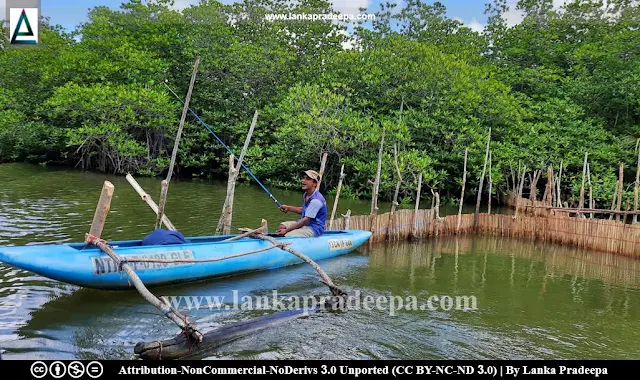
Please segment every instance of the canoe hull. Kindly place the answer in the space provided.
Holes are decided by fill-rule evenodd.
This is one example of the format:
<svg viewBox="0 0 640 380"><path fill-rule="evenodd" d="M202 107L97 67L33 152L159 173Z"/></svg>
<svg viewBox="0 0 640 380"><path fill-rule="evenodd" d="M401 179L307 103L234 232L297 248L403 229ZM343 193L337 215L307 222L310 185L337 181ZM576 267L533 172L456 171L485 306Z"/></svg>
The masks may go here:
<svg viewBox="0 0 640 380"><path fill-rule="evenodd" d="M0 247L0 262L32 272L51 279L83 287L110 290L122 290L134 288L126 274L118 269L113 261L98 248L79 243L56 245L35 245ZM302 263L303 261L294 255L278 248L221 261L198 263L165 263L131 262L130 264L146 286L156 286L195 281L222 276L226 276L255 271L268 270ZM226 256L271 246L271 243L259 239L245 238L229 242L220 241L232 236L206 236L187 239L190 243L182 244L141 246L139 240L108 242L121 258L138 257L158 259L207 259ZM320 237L309 238L295 237L278 237L278 241L290 243L290 247L308 255L314 262L350 253L366 242L371 237L371 232L358 230L346 230L344 231L328 231Z"/></svg>

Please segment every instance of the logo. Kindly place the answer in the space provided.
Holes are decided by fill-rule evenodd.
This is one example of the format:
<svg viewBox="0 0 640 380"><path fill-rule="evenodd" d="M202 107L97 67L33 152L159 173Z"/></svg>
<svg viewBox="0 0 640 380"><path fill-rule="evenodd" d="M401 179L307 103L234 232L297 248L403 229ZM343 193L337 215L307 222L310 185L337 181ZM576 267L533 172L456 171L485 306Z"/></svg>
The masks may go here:
<svg viewBox="0 0 640 380"><path fill-rule="evenodd" d="M41 361L37 361L32 364L30 369L31 375L35 378L42 378L47 375L48 369L45 363Z"/></svg>
<svg viewBox="0 0 640 380"><path fill-rule="evenodd" d="M177 251L169 251L154 253L136 254L132 255L122 256L122 260L126 261L133 258L157 260L171 260L184 259L191 260L195 258L193 252L189 250L181 250ZM92 256L93 272L96 275L118 273L119 269L113 260L108 255ZM172 267L187 266L193 266L193 263L185 262L165 262L133 261L128 263L136 272L146 270L154 270Z"/></svg>
<svg viewBox="0 0 640 380"><path fill-rule="evenodd" d="M86 367L86 372L88 376L92 378L96 378L100 377L103 373L103 367L101 363L96 361L91 361L93 362L88 363Z"/></svg>
<svg viewBox="0 0 640 380"><path fill-rule="evenodd" d="M68 375L71 377L76 379L81 377L84 375L85 371L84 365L80 362L78 361L74 361L68 364Z"/></svg>
<svg viewBox="0 0 640 380"><path fill-rule="evenodd" d="M65 364L60 361L55 361L49 365L49 372L52 377L56 378L60 378L64 377L66 373L66 369Z"/></svg>
<svg viewBox="0 0 640 380"><path fill-rule="evenodd" d="M39 24L39 8L10 8L9 18L10 24L10 44L37 44L38 40L39 32L38 28Z"/></svg>
<svg viewBox="0 0 640 380"><path fill-rule="evenodd" d="M343 239L332 239L328 240L329 248L331 251L335 250L351 248L353 247L353 243L351 239L345 238Z"/></svg>

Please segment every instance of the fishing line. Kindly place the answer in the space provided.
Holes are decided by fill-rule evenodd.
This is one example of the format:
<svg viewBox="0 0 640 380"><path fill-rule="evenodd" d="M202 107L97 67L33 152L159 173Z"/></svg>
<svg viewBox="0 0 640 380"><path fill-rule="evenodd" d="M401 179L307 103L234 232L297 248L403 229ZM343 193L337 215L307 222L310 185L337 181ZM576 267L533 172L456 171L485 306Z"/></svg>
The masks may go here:
<svg viewBox="0 0 640 380"><path fill-rule="evenodd" d="M238 157L233 153L230 149L211 129L191 108L187 107L188 109L198 120L217 140L235 159L239 161ZM277 205L279 207L283 206L273 195L255 176L242 162L241 165L247 172L262 188ZM163 83L176 98L181 101L184 106L184 101L169 87L166 79Z"/></svg>

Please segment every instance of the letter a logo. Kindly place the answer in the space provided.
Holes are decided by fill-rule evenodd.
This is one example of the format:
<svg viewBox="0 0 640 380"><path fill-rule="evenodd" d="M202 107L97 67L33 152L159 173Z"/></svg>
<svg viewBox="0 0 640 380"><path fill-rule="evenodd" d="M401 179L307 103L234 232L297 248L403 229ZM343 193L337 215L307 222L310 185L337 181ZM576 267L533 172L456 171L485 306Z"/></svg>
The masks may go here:
<svg viewBox="0 0 640 380"><path fill-rule="evenodd" d="M11 44L38 44L38 8L10 8L10 15Z"/></svg>

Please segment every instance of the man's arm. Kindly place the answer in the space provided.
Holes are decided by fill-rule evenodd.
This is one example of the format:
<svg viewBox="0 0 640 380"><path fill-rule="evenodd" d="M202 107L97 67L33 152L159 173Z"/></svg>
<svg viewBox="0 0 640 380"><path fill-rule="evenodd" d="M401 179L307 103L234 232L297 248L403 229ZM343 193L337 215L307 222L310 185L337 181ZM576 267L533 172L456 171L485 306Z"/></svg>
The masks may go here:
<svg viewBox="0 0 640 380"><path fill-rule="evenodd" d="M288 205L283 205L279 208L283 211L288 211L293 212L298 214L302 214L302 207L296 207Z"/></svg>

